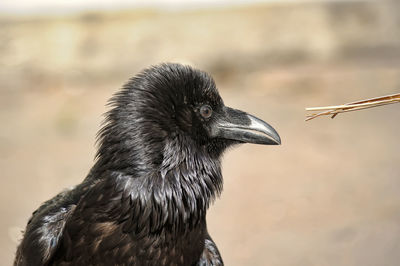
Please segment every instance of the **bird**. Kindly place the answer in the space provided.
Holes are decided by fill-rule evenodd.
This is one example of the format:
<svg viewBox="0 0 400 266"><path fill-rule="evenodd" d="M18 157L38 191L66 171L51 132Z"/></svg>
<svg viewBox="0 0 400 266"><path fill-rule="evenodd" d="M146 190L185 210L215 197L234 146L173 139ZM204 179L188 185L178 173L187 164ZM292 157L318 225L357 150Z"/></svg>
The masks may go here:
<svg viewBox="0 0 400 266"><path fill-rule="evenodd" d="M109 107L97 137L97 151L94 165L81 183L60 193L40 206L32 215L28 222L21 241L17 248L14 266L60 265L224 265L219 250L207 230L206 215L208 208L221 193L223 185L221 169L221 158L227 148L243 143L270 145L281 145L280 136L272 126L257 117L242 111L225 106L212 77L207 73L187 65L175 63L163 63L146 68L133 77L112 96L108 103Z"/></svg>

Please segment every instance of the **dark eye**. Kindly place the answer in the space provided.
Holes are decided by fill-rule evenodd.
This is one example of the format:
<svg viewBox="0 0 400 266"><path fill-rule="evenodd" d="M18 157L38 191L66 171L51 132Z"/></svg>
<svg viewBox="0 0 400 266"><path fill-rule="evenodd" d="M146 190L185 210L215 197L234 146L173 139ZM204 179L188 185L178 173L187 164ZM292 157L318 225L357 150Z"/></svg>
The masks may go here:
<svg viewBox="0 0 400 266"><path fill-rule="evenodd" d="M212 113L212 108L208 105L204 105L200 107L200 114L203 118L207 118L206 119L211 117Z"/></svg>

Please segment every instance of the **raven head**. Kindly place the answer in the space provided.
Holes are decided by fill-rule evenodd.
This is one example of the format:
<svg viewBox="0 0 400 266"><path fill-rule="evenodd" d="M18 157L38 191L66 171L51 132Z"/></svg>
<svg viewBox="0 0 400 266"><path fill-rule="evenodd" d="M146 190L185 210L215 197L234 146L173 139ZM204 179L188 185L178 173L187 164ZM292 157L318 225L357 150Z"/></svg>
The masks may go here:
<svg viewBox="0 0 400 266"><path fill-rule="evenodd" d="M211 76L206 73L187 66L168 63L150 67L131 79L110 101L112 108L107 114L105 125L99 133L100 147L97 156L103 160L101 164L114 165L120 168L124 166L133 165L129 162L136 162L134 166L136 170L150 166L159 166L163 161L163 157L167 142L173 139L179 139L180 146L175 148L182 151L191 147L205 152L212 158L218 158L227 147L236 143L251 143L273 145L280 144L281 140L277 132L266 122L242 111L226 107L218 92Z"/></svg>

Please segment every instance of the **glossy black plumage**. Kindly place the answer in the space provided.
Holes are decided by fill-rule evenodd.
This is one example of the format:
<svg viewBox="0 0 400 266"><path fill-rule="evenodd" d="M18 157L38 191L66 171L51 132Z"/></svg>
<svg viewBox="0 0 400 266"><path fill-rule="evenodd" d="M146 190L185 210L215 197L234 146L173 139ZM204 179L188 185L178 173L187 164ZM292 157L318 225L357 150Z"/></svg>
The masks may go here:
<svg viewBox="0 0 400 266"><path fill-rule="evenodd" d="M106 115L105 122L98 136L99 147L95 164L84 181L75 187L64 191L42 205L32 216L26 228L23 239L17 250L15 265L224 265L216 246L206 230L206 212L210 204L222 191L222 179L220 165L220 156L227 147L235 143L248 142L264 144L280 144L280 137L268 124L241 111L225 107L211 77L204 72L177 64L163 64L145 70L130 80L110 101L110 110Z"/></svg>

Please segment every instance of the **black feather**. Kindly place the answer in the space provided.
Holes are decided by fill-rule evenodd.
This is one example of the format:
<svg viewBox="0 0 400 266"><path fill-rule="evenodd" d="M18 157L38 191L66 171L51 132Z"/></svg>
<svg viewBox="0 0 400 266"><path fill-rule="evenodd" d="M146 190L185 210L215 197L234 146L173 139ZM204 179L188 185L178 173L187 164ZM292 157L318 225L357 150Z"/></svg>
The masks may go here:
<svg viewBox="0 0 400 266"><path fill-rule="evenodd" d="M43 204L33 215L27 226L23 239L17 250L15 265L219 265L223 263L217 248L207 233L206 222L206 210L222 189L222 179L220 165L220 156L225 149L235 141L210 138L206 126L212 122L202 118L198 112L201 105L208 104L215 112L222 111L224 105L212 78L204 72L177 64L163 64L145 70L130 80L109 102L110 109L106 114L105 122L98 134L98 150L95 164L86 179L73 189L63 192Z"/></svg>

